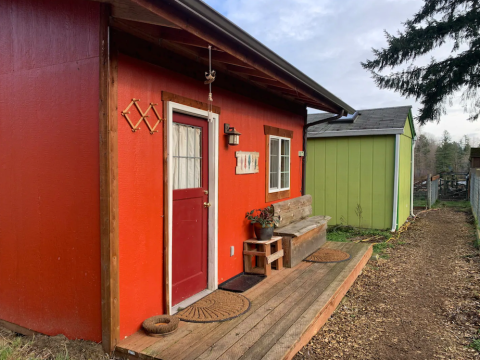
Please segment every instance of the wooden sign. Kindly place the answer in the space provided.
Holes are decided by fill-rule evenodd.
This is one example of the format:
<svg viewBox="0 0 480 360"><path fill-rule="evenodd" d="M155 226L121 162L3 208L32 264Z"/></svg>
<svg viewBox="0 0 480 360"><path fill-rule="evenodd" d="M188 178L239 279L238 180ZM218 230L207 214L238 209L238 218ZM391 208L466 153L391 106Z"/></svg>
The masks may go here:
<svg viewBox="0 0 480 360"><path fill-rule="evenodd" d="M236 174L251 174L259 172L259 152L250 152L236 151L237 164L236 169Z"/></svg>

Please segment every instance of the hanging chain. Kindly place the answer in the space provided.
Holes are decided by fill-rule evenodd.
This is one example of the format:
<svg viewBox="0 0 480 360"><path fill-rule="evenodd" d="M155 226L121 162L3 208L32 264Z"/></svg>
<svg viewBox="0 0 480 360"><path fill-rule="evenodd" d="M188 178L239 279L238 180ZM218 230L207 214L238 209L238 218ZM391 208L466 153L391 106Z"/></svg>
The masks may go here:
<svg viewBox="0 0 480 360"><path fill-rule="evenodd" d="M211 56L211 52L212 46L210 45L208 46L209 54L209 71L205 73L206 79L207 80L203 83L209 85L208 104L208 120L210 123L213 119L213 104L212 87L212 83L214 82L216 74L215 70L212 70L211 65L212 65Z"/></svg>

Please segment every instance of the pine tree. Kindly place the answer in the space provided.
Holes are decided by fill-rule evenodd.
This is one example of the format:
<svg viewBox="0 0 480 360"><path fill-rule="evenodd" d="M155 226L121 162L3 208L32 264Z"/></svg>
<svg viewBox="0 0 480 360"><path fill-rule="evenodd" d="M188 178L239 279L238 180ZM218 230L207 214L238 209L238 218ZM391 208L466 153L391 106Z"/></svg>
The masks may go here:
<svg viewBox="0 0 480 360"><path fill-rule="evenodd" d="M412 19L405 22L403 32L399 32L397 37L385 32L388 44L386 48L379 50L373 49L375 58L362 63L363 67L371 72L377 86L383 89L392 89L407 97L413 97L422 104L417 119L421 124L431 121L439 121L441 117L446 111L446 105L458 91L462 91L462 101L465 111L469 113L469 120L477 120L480 115L480 93L477 92L480 84L480 36L479 32L480 18L479 0L425 0L423 7L414 15ZM427 66L417 66L412 64L414 60L445 44L448 39L453 40L453 47L448 58L441 60L432 59ZM388 75L378 73L388 68L393 69L395 67L412 62L407 68ZM467 44L468 50L459 52L460 45Z"/></svg>
<svg viewBox="0 0 480 360"><path fill-rule="evenodd" d="M429 167L428 160L431 150L431 142L424 134L420 134L417 139L415 145L415 177L418 178L428 175Z"/></svg>
<svg viewBox="0 0 480 360"><path fill-rule="evenodd" d="M452 142L451 137L448 131L444 131L442 139L440 145L437 149L435 156L436 160L436 171L439 173L445 172L449 172L453 171L454 163L455 151L455 147Z"/></svg>

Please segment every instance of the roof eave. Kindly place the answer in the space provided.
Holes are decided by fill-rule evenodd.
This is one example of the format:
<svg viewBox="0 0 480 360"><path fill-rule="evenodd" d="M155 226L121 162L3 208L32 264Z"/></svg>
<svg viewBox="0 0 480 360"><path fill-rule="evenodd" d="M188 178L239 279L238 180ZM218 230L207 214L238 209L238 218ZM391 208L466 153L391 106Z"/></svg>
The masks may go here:
<svg viewBox="0 0 480 360"><path fill-rule="evenodd" d="M220 14L202 1L194 0L174 0L174 1L224 33L242 44L297 80L316 92L322 97L331 102L334 107L338 107L350 114L354 113L355 109L324 88L299 70L276 54L247 33Z"/></svg>
<svg viewBox="0 0 480 360"><path fill-rule="evenodd" d="M306 134L308 138L319 138L342 137L362 136L389 135L393 135L402 134L404 130L403 128L390 128L388 129L375 129L353 130L331 131L324 131L320 132L310 131Z"/></svg>

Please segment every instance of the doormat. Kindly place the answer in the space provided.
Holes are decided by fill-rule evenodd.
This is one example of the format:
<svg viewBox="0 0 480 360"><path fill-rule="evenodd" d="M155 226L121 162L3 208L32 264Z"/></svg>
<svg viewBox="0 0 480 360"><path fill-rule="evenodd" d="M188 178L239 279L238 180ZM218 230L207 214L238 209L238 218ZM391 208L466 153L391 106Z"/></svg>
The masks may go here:
<svg viewBox="0 0 480 360"><path fill-rule="evenodd" d="M304 261L310 262L325 263L329 263L340 262L345 261L350 259L350 254L340 250L334 249L327 249L329 248L324 249L322 248L317 251L306 258Z"/></svg>
<svg viewBox="0 0 480 360"><path fill-rule="evenodd" d="M248 311L250 307L250 301L245 296L235 293L219 290L218 290L203 298L195 303L180 311L175 315L183 321L199 323L222 322L238 317Z"/></svg>
<svg viewBox="0 0 480 360"><path fill-rule="evenodd" d="M259 283L266 278L264 277L266 276L245 274L242 274L238 276L223 283L219 285L219 289L234 292L243 292L251 288Z"/></svg>

